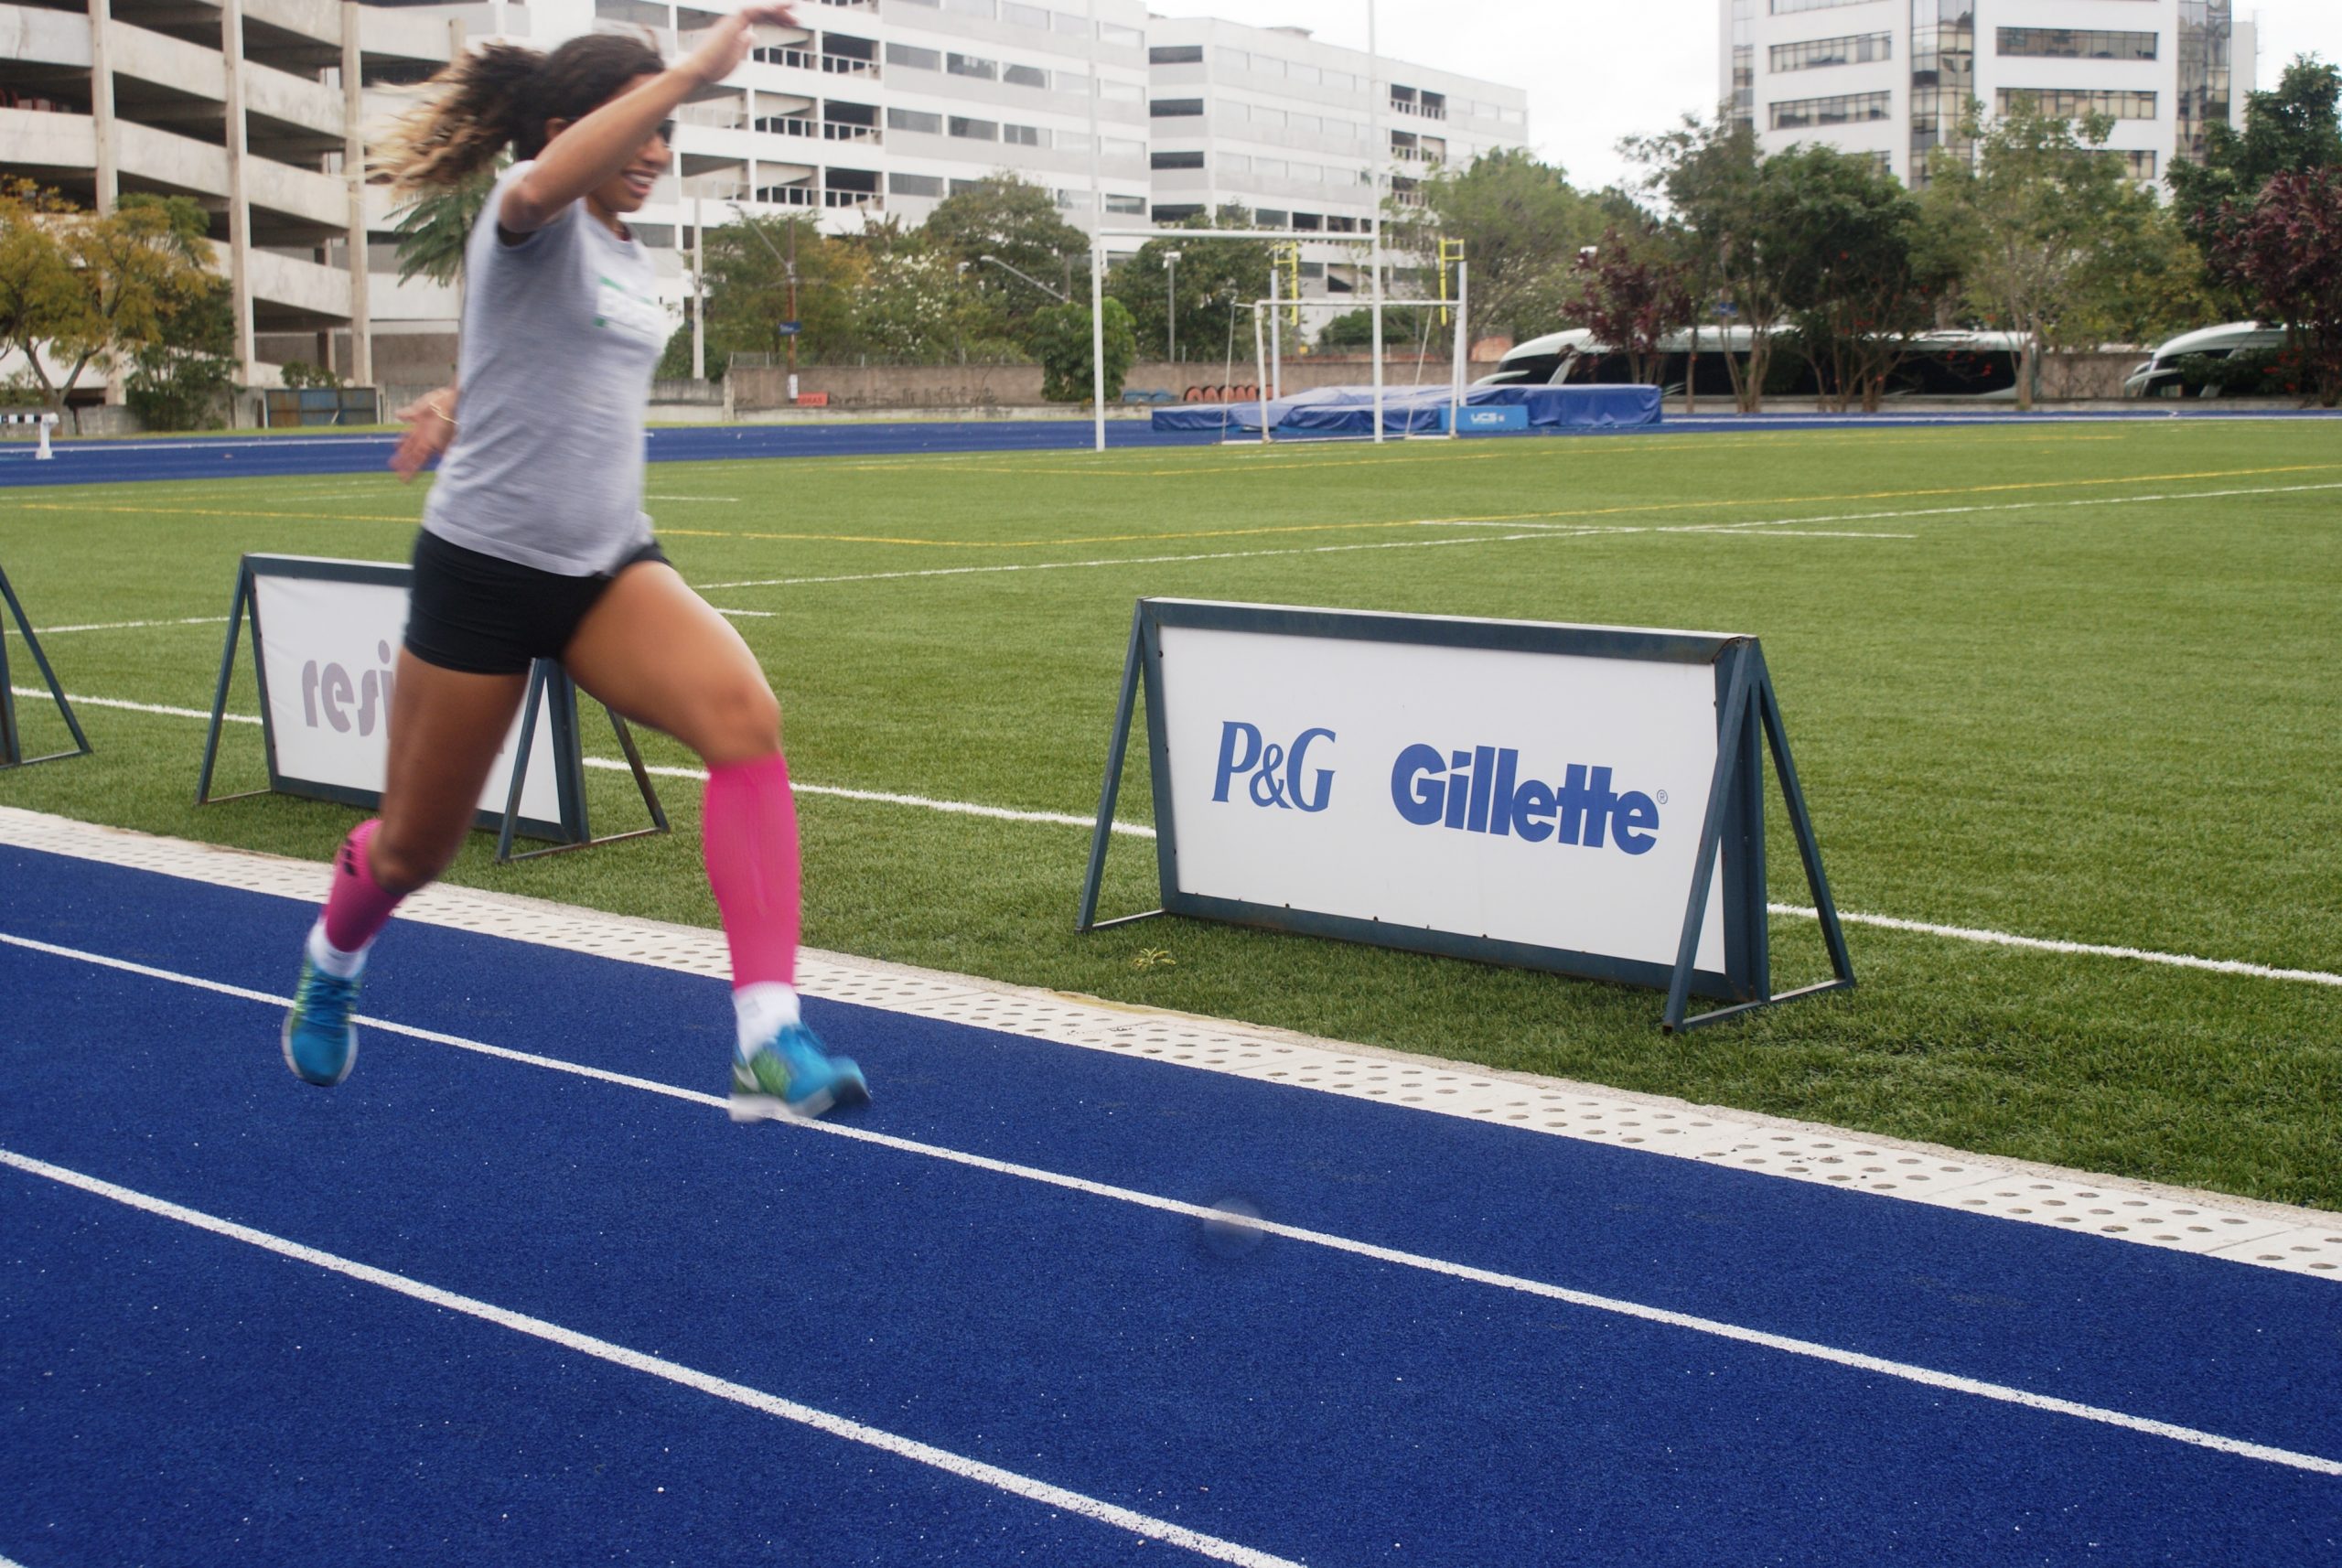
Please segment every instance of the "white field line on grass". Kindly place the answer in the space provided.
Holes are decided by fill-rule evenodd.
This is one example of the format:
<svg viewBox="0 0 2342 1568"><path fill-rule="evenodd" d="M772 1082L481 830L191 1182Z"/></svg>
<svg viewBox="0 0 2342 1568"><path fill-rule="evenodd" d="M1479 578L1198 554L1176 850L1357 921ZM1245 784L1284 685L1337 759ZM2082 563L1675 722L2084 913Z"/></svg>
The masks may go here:
<svg viewBox="0 0 2342 1568"><path fill-rule="evenodd" d="M1380 1262L1675 1328L1937 1389L2099 1423L2315 1474L2342 1477L2342 1460L2289 1450L1724 1321L1574 1289L1263 1219L1246 1219L1240 1223L1262 1234ZM902 1153L1224 1227L1231 1221L1222 1209L825 1120L785 1124ZM719 1110L729 1104L723 1097L372 1017L358 1022L386 1032ZM277 1007L290 1007L292 999L83 950L0 933L1 944ZM103 1185L0 1149L0 1161L95 1191Z"/></svg>
<svg viewBox="0 0 2342 1568"><path fill-rule="evenodd" d="M2214 959L2120 945L2088 943L1919 921L1840 909L1837 914L1843 923L2060 955L2099 957L2283 982L2342 987L2342 973L2268 966L2244 961ZM1094 829L1095 816L1021 810L898 793L811 784L792 779L792 789L799 793L1012 822ZM200 710L68 694L73 703L209 721L209 714ZM707 776L702 768L646 763L645 771L654 776L704 783ZM1110 825L1114 834L1150 840L1157 836L1152 826L1117 821ZM1775 903L1767 910L1777 916L1819 920L1814 908ZM620 772L631 770L623 759L584 757L586 768ZM227 722L258 725L258 715L225 714ZM45 698L48 693L41 688L13 687L20 697Z"/></svg>
<svg viewBox="0 0 2342 1568"><path fill-rule="evenodd" d="M204 625L224 625L229 618L213 616L54 626L33 628L35 636L44 638L58 634L122 629L134 629ZM9 636L22 636L14 626L0 626L0 631Z"/></svg>
<svg viewBox="0 0 2342 1568"><path fill-rule="evenodd" d="M1738 534L1796 536L1788 532L1801 525L1911 519L2077 507L2177 501L2342 489L2342 482L2197 492L1924 509L1729 522L1595 525L1565 522L1542 523L1495 519L1423 519L1391 527L1502 529L1511 532L1460 539L1391 541L1365 543L1056 562L1037 562L796 577L719 581L694 585L702 590L796 586L1026 572L1285 557L1369 551L1479 545L1536 539L1660 533ZM1908 540L1918 536L1900 533L1845 533L1813 532L1804 536ZM766 617L772 612L725 610L727 615Z"/></svg>
<svg viewBox="0 0 2342 1568"><path fill-rule="evenodd" d="M641 1373L1039 1504L1242 1568L1299 1568L1292 1561L1176 1524L547 1321L280 1237L0 1147L0 1164L132 1208L548 1343L632 1371Z"/></svg>

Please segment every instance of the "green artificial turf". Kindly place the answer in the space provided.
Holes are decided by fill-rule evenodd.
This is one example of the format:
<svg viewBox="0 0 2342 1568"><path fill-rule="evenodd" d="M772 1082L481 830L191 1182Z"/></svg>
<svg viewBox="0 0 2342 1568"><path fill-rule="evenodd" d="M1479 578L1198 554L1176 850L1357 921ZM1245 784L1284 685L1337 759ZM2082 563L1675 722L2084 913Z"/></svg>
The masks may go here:
<svg viewBox="0 0 2342 1568"><path fill-rule="evenodd" d="M1151 595L1747 632L1764 640L1840 907L1912 920L2337 974L2342 961L2342 424L2182 422L1796 433L673 464L650 469L648 504L680 569L737 621L779 690L806 840L808 941L824 948L2253 1197L2342 1207L2342 988L1852 926L1859 989L1675 1038L1659 1034L1654 993L1182 920L1073 934L1088 832L819 793L830 787L1083 817L1094 811L1133 599ZM403 559L424 492L381 475L0 491L0 558L41 627L224 616L241 552ZM97 757L0 775L0 802L322 860L352 813L276 797L193 808L200 720L85 705ZM477 834L452 879L668 919L714 922L696 852L697 789L661 780L677 833L500 869ZM208 709L224 627L205 624L55 633L46 646L75 694ZM1827 972L1816 925L1790 915L1773 922L1777 986ZM1103 912L1153 907L1152 845L1118 838ZM642 811L623 775L589 774L598 827L634 826ZM221 788L262 782L257 731L231 725ZM1770 834L1772 897L1809 903L1789 834ZM1145 821L1144 757L1135 752L1121 814ZM20 701L31 746L62 740L56 721ZM247 666L230 706L257 711ZM596 717L588 754L617 755ZM654 763L693 759L652 736Z"/></svg>

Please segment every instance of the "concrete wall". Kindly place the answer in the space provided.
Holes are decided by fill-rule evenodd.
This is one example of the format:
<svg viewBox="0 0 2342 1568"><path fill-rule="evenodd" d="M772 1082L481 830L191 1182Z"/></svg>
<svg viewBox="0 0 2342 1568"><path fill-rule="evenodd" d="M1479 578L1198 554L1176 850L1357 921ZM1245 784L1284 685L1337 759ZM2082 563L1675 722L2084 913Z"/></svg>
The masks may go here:
<svg viewBox="0 0 2342 1568"><path fill-rule="evenodd" d="M908 408L1072 407L1046 404L1041 395L1042 375L1038 365L972 365L931 367L806 366L799 371L800 393L827 394L831 407L855 409ZM1128 392L1168 391L1175 400L1185 401L1187 388L1219 387L1225 379L1248 389L1256 381L1256 372L1248 361L1234 366L1194 362L1141 362L1133 367L1123 384ZM1284 384L1288 392L1331 385L1369 384L1372 374L1370 360L1312 357L1285 364ZM746 413L787 406L784 369L740 367L729 371L734 409ZM1419 367L1413 360L1386 360L1386 383L1393 387L1415 385ZM1421 372L1425 381L1444 384L1447 361L1424 361ZM1495 370L1494 361L1471 365L1474 379Z"/></svg>

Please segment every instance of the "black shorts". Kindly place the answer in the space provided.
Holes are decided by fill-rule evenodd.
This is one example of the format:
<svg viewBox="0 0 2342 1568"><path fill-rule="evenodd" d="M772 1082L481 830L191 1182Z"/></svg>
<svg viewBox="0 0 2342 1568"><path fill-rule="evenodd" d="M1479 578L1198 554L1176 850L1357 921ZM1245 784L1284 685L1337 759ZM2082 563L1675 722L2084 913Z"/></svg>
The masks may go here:
<svg viewBox="0 0 2342 1568"><path fill-rule="evenodd" d="M571 576L523 565L455 544L421 530L414 552L410 611L403 639L405 648L425 662L458 672L499 674L525 672L536 658L560 659L584 618L622 570L642 561L667 561L656 542L642 546L607 575Z"/></svg>

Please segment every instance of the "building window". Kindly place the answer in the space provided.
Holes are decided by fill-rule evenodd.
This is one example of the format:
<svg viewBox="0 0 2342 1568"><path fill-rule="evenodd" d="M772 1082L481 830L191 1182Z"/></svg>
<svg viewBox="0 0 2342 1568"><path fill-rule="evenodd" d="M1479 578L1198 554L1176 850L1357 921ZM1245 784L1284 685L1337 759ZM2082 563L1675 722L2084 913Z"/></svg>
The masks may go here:
<svg viewBox="0 0 2342 1568"><path fill-rule="evenodd" d="M1084 16L1071 13L1059 12L1053 14L1051 26L1054 31L1074 37L1086 37L1089 31L1087 19Z"/></svg>
<svg viewBox="0 0 2342 1568"><path fill-rule="evenodd" d="M1152 210L1153 220L1159 223L1178 223L1201 215L1205 209L1198 204L1155 205Z"/></svg>
<svg viewBox="0 0 2342 1568"><path fill-rule="evenodd" d="M943 0L943 10L994 19L997 15L996 0Z"/></svg>
<svg viewBox="0 0 2342 1568"><path fill-rule="evenodd" d="M1204 49L1202 45L1155 46L1149 50L1149 63L1155 65L1202 63L1204 57Z"/></svg>
<svg viewBox="0 0 2342 1568"><path fill-rule="evenodd" d="M1000 137L1000 125L993 121L950 115L947 120L948 134L957 138L988 141L998 141Z"/></svg>
<svg viewBox="0 0 2342 1568"><path fill-rule="evenodd" d="M1774 74L1821 68L1892 59L1892 33L1880 33L1851 36L1773 46L1770 49L1769 69Z"/></svg>
<svg viewBox="0 0 2342 1568"><path fill-rule="evenodd" d="M1144 33L1139 29L1101 21L1098 26L1099 36L1101 43L1135 49L1144 46Z"/></svg>
<svg viewBox="0 0 2342 1568"><path fill-rule="evenodd" d="M2117 119L2154 120L2158 113L2158 94L2153 91L2022 89L2003 88L1998 93L1999 112L2005 114L2025 110L2046 118L2079 119L2093 113Z"/></svg>
<svg viewBox="0 0 2342 1568"><path fill-rule="evenodd" d="M1867 0L1770 0L1770 13L1774 15L1787 15L1823 9L1834 8L1849 5L1865 3Z"/></svg>
<svg viewBox="0 0 2342 1568"><path fill-rule="evenodd" d="M940 199L944 193L944 180L941 177L892 171L888 176L888 190L894 195Z"/></svg>
<svg viewBox="0 0 2342 1568"><path fill-rule="evenodd" d="M2154 32L2071 29L2038 27L2002 27L1997 29L1997 53L2004 57L2107 59L2127 61L2154 61L2157 58L2158 37Z"/></svg>
<svg viewBox="0 0 2342 1568"><path fill-rule="evenodd" d="M2118 160L2124 166L2130 177L2141 182L2152 182L2157 179L2159 172L2159 154L2153 150L2103 149L2102 156Z"/></svg>
<svg viewBox="0 0 2342 1568"><path fill-rule="evenodd" d="M941 115L926 112L898 108L889 108L886 113L886 125L891 130L929 134L942 134Z"/></svg>
<svg viewBox="0 0 2342 1568"><path fill-rule="evenodd" d="M1002 10L1003 19L1015 25L1046 30L1050 27L1050 12L1044 7L1020 3L1016 0L1004 0Z"/></svg>
<svg viewBox="0 0 2342 1568"><path fill-rule="evenodd" d="M1040 68L1014 64L1006 64L1002 67L1001 81L1009 84L1046 89L1049 86L1048 73Z"/></svg>
<svg viewBox="0 0 2342 1568"><path fill-rule="evenodd" d="M1176 169L1202 169L1205 166L1205 156L1201 150L1156 152L1151 155L1150 166L1156 170Z"/></svg>
<svg viewBox="0 0 2342 1568"><path fill-rule="evenodd" d="M1109 215L1144 216L1146 209L1146 199L1144 196L1108 194L1104 200L1104 209Z"/></svg>
<svg viewBox="0 0 2342 1568"><path fill-rule="evenodd" d="M1144 143L1133 139L1103 136L1100 137L1100 150L1102 156L1134 158L1145 155L1146 149Z"/></svg>
<svg viewBox="0 0 2342 1568"><path fill-rule="evenodd" d="M1204 113L1204 102L1200 99L1160 99L1150 102L1150 116L1156 118L1201 116Z"/></svg>
<svg viewBox="0 0 2342 1568"><path fill-rule="evenodd" d="M989 81L995 80L997 75L997 62L983 58L967 56L954 52L945 55L945 69L947 73L964 77Z"/></svg>
<svg viewBox="0 0 2342 1568"><path fill-rule="evenodd" d="M1290 212L1276 209L1260 209L1255 212L1255 220L1262 228L1283 229L1289 226Z"/></svg>
<svg viewBox="0 0 2342 1568"><path fill-rule="evenodd" d="M1005 144L1035 147L1047 147L1050 144L1050 133L1036 126L1004 124L1002 127L1002 139Z"/></svg>
<svg viewBox="0 0 2342 1568"><path fill-rule="evenodd" d="M1888 120L1892 115L1891 92L1880 92L1784 102L1771 104L1771 128L1776 131Z"/></svg>
<svg viewBox="0 0 2342 1568"><path fill-rule="evenodd" d="M887 64L925 70L941 70L942 59L940 51L891 42L886 45L885 58Z"/></svg>
<svg viewBox="0 0 2342 1568"><path fill-rule="evenodd" d="M1102 101L1137 102L1144 102L1145 95L1144 88L1139 83L1109 78L1100 80L1099 95Z"/></svg>

